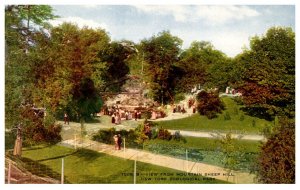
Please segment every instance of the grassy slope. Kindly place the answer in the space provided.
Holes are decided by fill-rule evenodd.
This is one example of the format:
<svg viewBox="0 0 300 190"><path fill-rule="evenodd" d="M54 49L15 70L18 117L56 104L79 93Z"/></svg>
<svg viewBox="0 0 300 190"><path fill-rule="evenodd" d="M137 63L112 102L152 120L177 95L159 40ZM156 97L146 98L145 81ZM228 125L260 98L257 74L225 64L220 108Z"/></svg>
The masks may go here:
<svg viewBox="0 0 300 190"><path fill-rule="evenodd" d="M65 168L65 183L72 183L118 183L125 184L133 182L133 177L132 175L134 162L130 160L127 160L88 150L81 150L77 151L64 147L55 145L46 147L44 146L35 147L30 149L24 149L22 160L26 163L25 167L32 172L39 175L48 175L55 178L60 179L61 165L61 158L64 158ZM139 162L137 164L137 173L141 174L154 173L183 173L176 170ZM217 180L185 181L172 181L168 179L162 181L151 178L151 181L146 181L139 176L137 178L137 183L226 183L226 182ZM122 173L126 174L128 175L122 175Z"/></svg>
<svg viewBox="0 0 300 190"><path fill-rule="evenodd" d="M241 110L239 110L240 106L236 104L233 99L227 97L221 98L224 102L226 107L222 114L221 114L216 118L210 120L205 116L201 116L198 114L194 114L190 117L185 118L181 119L166 121L162 121L156 122L164 128L171 129L185 130L194 131L209 131L216 130L222 132L226 132L230 131L237 132L244 132L248 134L259 134L260 132L266 125L271 124L271 122L261 119L253 117L247 115ZM227 111L232 119L225 121L224 116ZM244 120L241 121L240 119L243 114ZM253 126L253 119L255 122L255 126Z"/></svg>

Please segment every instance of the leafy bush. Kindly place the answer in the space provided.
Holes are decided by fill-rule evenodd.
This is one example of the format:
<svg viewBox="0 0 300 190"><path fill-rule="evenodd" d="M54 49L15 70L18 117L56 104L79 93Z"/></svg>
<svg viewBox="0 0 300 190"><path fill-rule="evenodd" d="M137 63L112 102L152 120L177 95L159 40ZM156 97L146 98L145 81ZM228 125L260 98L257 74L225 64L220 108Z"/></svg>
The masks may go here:
<svg viewBox="0 0 300 190"><path fill-rule="evenodd" d="M93 135L92 139L96 141L102 142L108 144L112 144L114 143L113 136L117 134L115 128L108 128L110 129L100 130L94 135Z"/></svg>
<svg viewBox="0 0 300 190"><path fill-rule="evenodd" d="M161 128L158 130L158 136L157 137L158 139L167 140L171 140L172 136L170 132L168 130Z"/></svg>
<svg viewBox="0 0 300 190"><path fill-rule="evenodd" d="M44 113L42 109L34 109L30 106L26 106L22 112L22 116L24 120L24 124L23 122L24 127L22 131L24 139L24 144L41 143L45 142L48 143L56 143L60 141L61 141L61 136L60 134L62 127L61 125L56 125L54 122L53 118L49 113L46 118L45 116L44 118Z"/></svg>
<svg viewBox="0 0 300 190"><path fill-rule="evenodd" d="M96 141L101 142L108 144L114 144L114 141L113 136L119 134L121 135L122 139L126 139L126 146L136 147L138 146L138 142L137 144L136 140L138 138L138 134L137 131L131 129L128 131L124 130L116 131L116 129L114 128L108 128L110 129L99 130L97 133L93 135L92 139Z"/></svg>
<svg viewBox="0 0 300 190"><path fill-rule="evenodd" d="M198 103L197 106L198 111L200 114L201 115L205 115L210 119L217 117L217 113L221 113L224 108L225 108L224 104L217 94L213 92L210 92L202 91L198 93L197 98Z"/></svg>
<svg viewBox="0 0 300 190"><path fill-rule="evenodd" d="M138 125L134 130L130 129L129 131L125 130L116 131L116 128L104 129L99 130L96 134L93 135L92 139L96 141L101 142L108 144L114 144L114 141L113 136L117 134L121 135L123 139L126 138L126 146L141 148L144 143L148 140L153 139L171 140L173 138L177 140L185 142L184 136L183 138L180 134L181 133L176 134L173 136L171 134L168 130L160 128L159 131L157 128L155 123L145 120L143 124Z"/></svg>

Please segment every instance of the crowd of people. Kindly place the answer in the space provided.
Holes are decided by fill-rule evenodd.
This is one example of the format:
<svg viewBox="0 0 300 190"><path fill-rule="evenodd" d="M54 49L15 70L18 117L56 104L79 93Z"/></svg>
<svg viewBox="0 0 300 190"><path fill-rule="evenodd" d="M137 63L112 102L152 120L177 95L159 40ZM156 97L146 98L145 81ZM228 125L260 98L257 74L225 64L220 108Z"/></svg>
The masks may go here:
<svg viewBox="0 0 300 190"><path fill-rule="evenodd" d="M104 108L103 113L104 115L108 115L111 116L111 123L113 123L117 125L122 123L120 122L123 120L130 120L135 119L133 120L141 119L141 114L142 114L140 110L137 110L131 111L121 108L117 105L109 107L108 106Z"/></svg>
<svg viewBox="0 0 300 190"><path fill-rule="evenodd" d="M182 113L186 113L186 111L184 107L184 105L174 105L173 108L173 113L179 112Z"/></svg>

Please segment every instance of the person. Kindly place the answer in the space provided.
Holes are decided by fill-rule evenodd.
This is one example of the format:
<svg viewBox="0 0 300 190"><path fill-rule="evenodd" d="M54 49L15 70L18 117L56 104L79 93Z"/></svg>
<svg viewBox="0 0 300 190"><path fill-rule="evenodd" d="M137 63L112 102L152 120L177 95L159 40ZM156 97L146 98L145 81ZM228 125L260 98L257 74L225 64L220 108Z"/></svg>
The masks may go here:
<svg viewBox="0 0 300 190"><path fill-rule="evenodd" d="M115 123L115 113L112 114L112 118L111 122L114 123Z"/></svg>
<svg viewBox="0 0 300 190"><path fill-rule="evenodd" d="M229 91L230 87L226 87L226 89L225 93L228 94L229 94Z"/></svg>
<svg viewBox="0 0 300 190"><path fill-rule="evenodd" d="M120 124L119 121L120 121L119 118L119 114L120 113L116 112L115 120L115 124L118 124L116 125Z"/></svg>
<svg viewBox="0 0 300 190"><path fill-rule="evenodd" d="M118 146L118 150L121 150L122 139L120 134L118 134L118 138L117 142Z"/></svg>
<svg viewBox="0 0 300 190"><path fill-rule="evenodd" d="M64 116L64 124L66 124L66 122L69 126L69 118L67 113L65 111Z"/></svg>
<svg viewBox="0 0 300 190"><path fill-rule="evenodd" d="M125 119L128 120L128 116L129 116L127 109L125 112Z"/></svg>
<svg viewBox="0 0 300 190"><path fill-rule="evenodd" d="M113 136L115 145L115 150L119 149L118 148L118 136L116 135Z"/></svg>
<svg viewBox="0 0 300 190"><path fill-rule="evenodd" d="M138 114L136 109L134 112L134 116L135 120L137 120Z"/></svg>
<svg viewBox="0 0 300 190"><path fill-rule="evenodd" d="M186 111L183 105L181 108L181 113L185 113Z"/></svg>
<svg viewBox="0 0 300 190"><path fill-rule="evenodd" d="M151 118L153 120L155 120L157 116L156 117L156 113L153 109L152 111Z"/></svg>
<svg viewBox="0 0 300 190"><path fill-rule="evenodd" d="M132 114L129 110L128 115L128 120L131 120L132 118Z"/></svg>
<svg viewBox="0 0 300 190"><path fill-rule="evenodd" d="M177 107L177 112L181 112L181 106L179 104Z"/></svg>
<svg viewBox="0 0 300 190"><path fill-rule="evenodd" d="M118 124L121 124L121 114L122 113L118 112Z"/></svg>
<svg viewBox="0 0 300 190"><path fill-rule="evenodd" d="M195 105L192 105L193 114L194 113L196 112L196 108Z"/></svg>

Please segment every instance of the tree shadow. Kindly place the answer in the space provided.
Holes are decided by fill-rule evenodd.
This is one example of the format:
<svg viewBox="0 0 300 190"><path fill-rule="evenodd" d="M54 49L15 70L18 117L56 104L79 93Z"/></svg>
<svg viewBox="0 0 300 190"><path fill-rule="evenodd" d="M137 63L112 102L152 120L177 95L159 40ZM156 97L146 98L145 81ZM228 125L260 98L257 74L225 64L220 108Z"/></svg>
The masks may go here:
<svg viewBox="0 0 300 190"><path fill-rule="evenodd" d="M29 151L42 149L50 147L56 145L54 144L40 144L42 145L27 146L23 146L22 151L23 152Z"/></svg>
<svg viewBox="0 0 300 190"><path fill-rule="evenodd" d="M72 155L76 155L76 154L78 151L78 150L71 153L62 155L49 158L37 160L39 162L53 160L62 158Z"/></svg>
<svg viewBox="0 0 300 190"><path fill-rule="evenodd" d="M243 107L239 109L242 110L245 114L250 116L259 118L260 119L264 119L268 121L272 121L273 119L273 117L267 113L267 109L259 107L250 107L252 108L247 107Z"/></svg>
<svg viewBox="0 0 300 190"><path fill-rule="evenodd" d="M105 155L105 154L97 152L98 151L88 150L90 149L86 149L82 148L84 149L80 149L76 151L73 155L74 156L75 156L86 161L92 161L100 157L106 156Z"/></svg>

